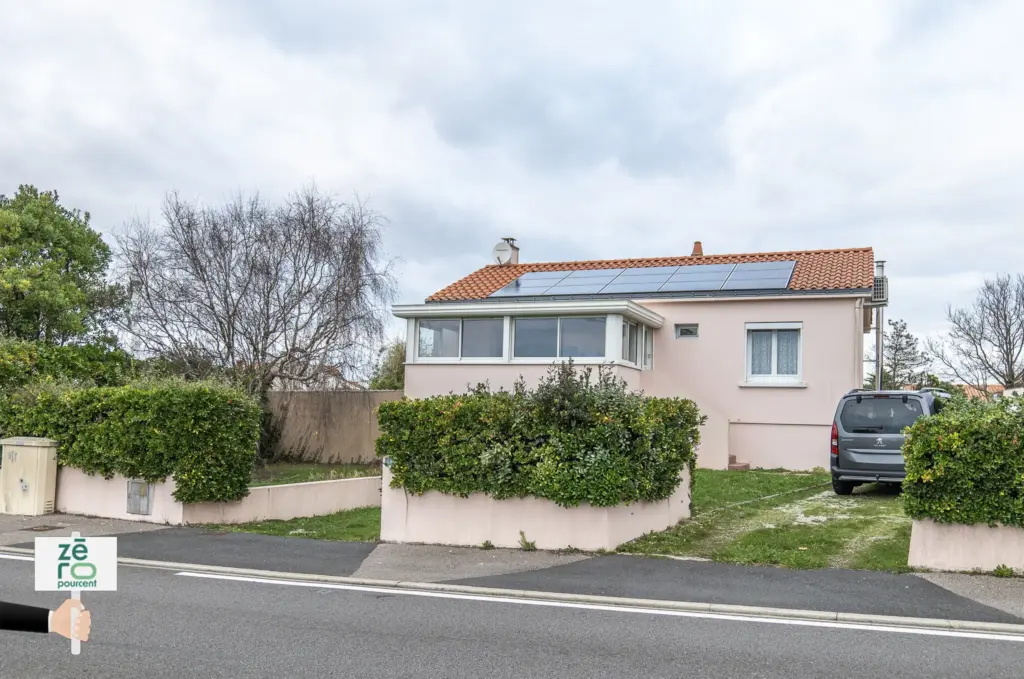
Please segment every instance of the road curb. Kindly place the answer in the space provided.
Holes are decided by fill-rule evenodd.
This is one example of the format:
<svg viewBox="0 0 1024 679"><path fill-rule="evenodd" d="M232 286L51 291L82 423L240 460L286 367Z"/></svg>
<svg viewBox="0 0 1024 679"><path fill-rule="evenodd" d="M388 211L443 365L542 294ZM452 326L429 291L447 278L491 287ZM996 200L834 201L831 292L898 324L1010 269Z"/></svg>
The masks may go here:
<svg viewBox="0 0 1024 679"><path fill-rule="evenodd" d="M510 599L520 599L613 606L621 608L637 608L791 620L839 622L872 626L1005 634L1024 636L1024 624L996 623L961 620L891 616L694 602L690 602L492 588L452 584L393 581L313 574L293 573L187 563L169 562L120 557L117 562L125 565L159 569L298 582L314 582L389 589L447 593ZM28 548L0 547L0 553L31 555L35 552Z"/></svg>

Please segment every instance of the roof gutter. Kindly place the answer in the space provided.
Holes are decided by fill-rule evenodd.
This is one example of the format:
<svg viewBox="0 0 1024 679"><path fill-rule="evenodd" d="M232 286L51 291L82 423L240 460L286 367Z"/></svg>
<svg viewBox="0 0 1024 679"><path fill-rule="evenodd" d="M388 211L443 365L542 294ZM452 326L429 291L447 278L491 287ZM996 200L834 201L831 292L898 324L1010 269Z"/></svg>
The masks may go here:
<svg viewBox="0 0 1024 679"><path fill-rule="evenodd" d="M398 305L392 307L392 314L399 318L478 317L513 316L594 315L619 314L631 320L656 328L662 328L665 318L629 299L573 300L573 304L551 299L510 301L506 298L498 301L475 300L471 301Z"/></svg>
<svg viewBox="0 0 1024 679"><path fill-rule="evenodd" d="M617 293L613 296L595 295L544 296L516 297L517 301L592 301L629 300L643 302L676 301L746 301L770 298L792 298L797 297L801 299L872 298L872 289L812 290L715 291L672 292L660 293ZM438 305L461 304L470 302L488 304L508 303L510 297L487 297L487 298L468 300L433 300L425 304Z"/></svg>

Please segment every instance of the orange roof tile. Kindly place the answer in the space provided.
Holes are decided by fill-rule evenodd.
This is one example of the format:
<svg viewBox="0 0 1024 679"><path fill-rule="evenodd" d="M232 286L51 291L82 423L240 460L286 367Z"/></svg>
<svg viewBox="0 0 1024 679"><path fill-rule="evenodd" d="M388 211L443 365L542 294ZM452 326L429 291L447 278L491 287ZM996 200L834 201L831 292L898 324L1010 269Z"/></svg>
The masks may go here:
<svg viewBox="0 0 1024 679"><path fill-rule="evenodd" d="M588 270L633 267L678 266L708 264L729 264L794 260L796 264L788 289L798 291L869 289L873 287L874 259L872 248L692 256L634 259L524 263L512 265L489 265L457 281L428 297L427 302L483 299L528 272L571 270Z"/></svg>

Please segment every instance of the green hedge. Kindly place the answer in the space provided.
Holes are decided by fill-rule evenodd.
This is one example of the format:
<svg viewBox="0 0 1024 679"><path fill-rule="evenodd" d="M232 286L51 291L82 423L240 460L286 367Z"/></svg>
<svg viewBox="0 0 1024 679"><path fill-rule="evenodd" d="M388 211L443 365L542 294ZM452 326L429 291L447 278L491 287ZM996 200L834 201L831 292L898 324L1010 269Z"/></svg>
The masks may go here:
<svg viewBox="0 0 1024 679"><path fill-rule="evenodd" d="M931 519L943 523L1005 525L1024 527L1024 399L1018 397L989 402L959 397L950 401L938 415L919 419L908 431L904 447L907 475L904 485L904 501L907 514L916 519Z"/></svg>
<svg viewBox="0 0 1024 679"><path fill-rule="evenodd" d="M605 506L666 499L677 489L683 467L693 470L700 426L705 421L692 401L674 398L653 398L629 392L624 382L603 369L594 381L590 368L580 371L570 363L553 367L535 390L528 390L520 379L513 391L491 392L485 383L465 394L381 403L378 410L380 434L376 444L377 456L391 458L392 485L416 494L432 490L463 497L479 491L497 499L531 496L548 499L564 507L580 505Z"/></svg>
<svg viewBox="0 0 1024 679"><path fill-rule="evenodd" d="M5 436L43 436L59 441L58 463L110 478L116 473L153 482L161 481L173 474L177 485L174 497L183 503L237 500L247 495L255 459L261 413L258 402L240 392L217 384L168 380L117 387L76 388L58 385L35 385L0 401L0 432Z"/></svg>
<svg viewBox="0 0 1024 679"><path fill-rule="evenodd" d="M12 390L40 380L48 380L84 382L97 386L119 386L129 381L132 372L130 357L124 351L102 344L56 346L49 343L12 340L0 340L0 390Z"/></svg>

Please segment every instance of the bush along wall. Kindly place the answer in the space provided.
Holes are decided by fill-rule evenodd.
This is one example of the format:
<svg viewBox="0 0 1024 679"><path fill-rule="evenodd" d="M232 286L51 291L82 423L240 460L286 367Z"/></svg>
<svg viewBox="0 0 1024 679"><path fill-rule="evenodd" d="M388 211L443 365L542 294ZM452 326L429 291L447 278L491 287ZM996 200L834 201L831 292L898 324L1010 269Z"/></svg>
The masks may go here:
<svg viewBox="0 0 1024 679"><path fill-rule="evenodd" d="M706 420L692 401L675 398L652 398L628 390L625 383L603 368L594 380L591 368L581 370L570 363L555 365L532 391L520 380L511 391L493 392L483 383L467 393L382 403L378 409L380 435L376 443L377 456L390 458L392 485L418 495L431 490L463 497L478 492L500 499L531 496L548 499L566 508L585 502L598 507L665 500L679 487L681 470L689 466L692 486L695 451L700 439L699 428Z"/></svg>
<svg viewBox="0 0 1024 679"><path fill-rule="evenodd" d="M158 483L173 475L176 482L175 499L184 503L237 500L246 497L256 456L261 413L258 402L239 391L218 384L169 380L114 387L75 388L43 384L32 386L0 401L0 432L5 436L42 436L59 441L58 463L109 478L116 474Z"/></svg>
<svg viewBox="0 0 1024 679"><path fill-rule="evenodd" d="M1014 397L991 402L961 398L952 399L937 415L920 419L908 430L904 448L907 474L904 484L904 503L907 514L916 519L930 519L942 523L1004 525L1024 528L1024 398Z"/></svg>
<svg viewBox="0 0 1024 679"><path fill-rule="evenodd" d="M37 381L70 381L84 383L90 386L119 386L128 382L131 377L131 359L126 352L105 344L69 345L61 346L40 342L9 340L0 340L0 389L6 391L19 388Z"/></svg>

